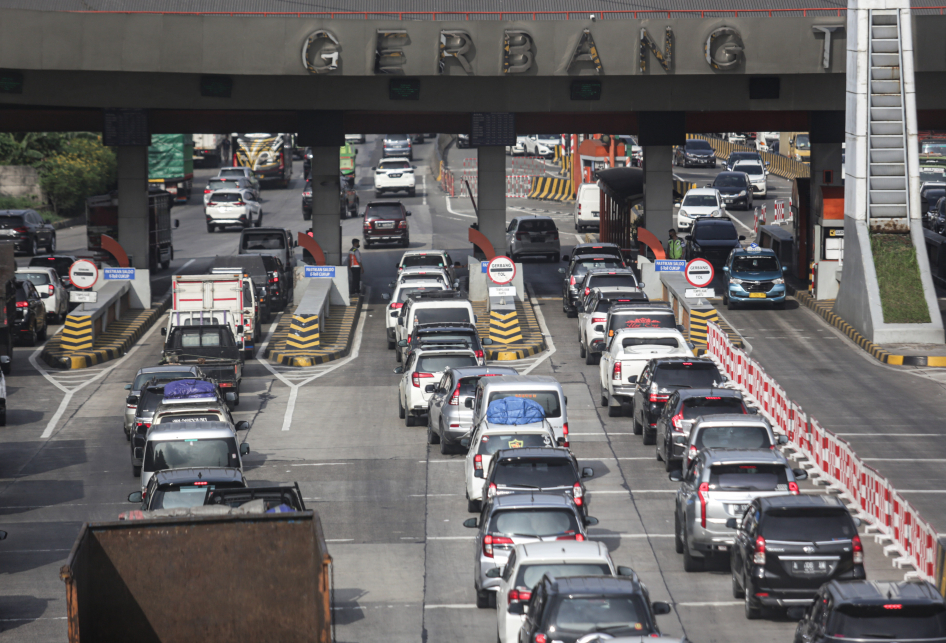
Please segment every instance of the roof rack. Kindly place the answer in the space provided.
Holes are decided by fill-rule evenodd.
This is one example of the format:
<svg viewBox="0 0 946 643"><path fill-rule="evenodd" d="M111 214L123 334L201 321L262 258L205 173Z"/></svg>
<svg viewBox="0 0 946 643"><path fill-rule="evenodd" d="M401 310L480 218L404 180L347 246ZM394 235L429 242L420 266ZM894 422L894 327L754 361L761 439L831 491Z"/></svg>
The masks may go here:
<svg viewBox="0 0 946 643"><path fill-rule="evenodd" d="M434 291L410 293L407 295L408 299L417 300L443 300L466 299L466 293L450 290L443 290L439 291Z"/></svg>

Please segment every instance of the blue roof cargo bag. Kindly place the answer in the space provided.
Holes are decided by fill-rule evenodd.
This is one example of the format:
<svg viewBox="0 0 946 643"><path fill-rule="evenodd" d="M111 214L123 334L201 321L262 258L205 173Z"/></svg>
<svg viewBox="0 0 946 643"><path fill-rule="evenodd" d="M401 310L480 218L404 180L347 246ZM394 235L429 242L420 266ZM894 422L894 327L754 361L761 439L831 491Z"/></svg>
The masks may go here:
<svg viewBox="0 0 946 643"><path fill-rule="evenodd" d="M514 397L509 397L495 400L488 405L486 417L487 421L492 424L519 425L541 422L545 419L545 411L541 405L530 399Z"/></svg>

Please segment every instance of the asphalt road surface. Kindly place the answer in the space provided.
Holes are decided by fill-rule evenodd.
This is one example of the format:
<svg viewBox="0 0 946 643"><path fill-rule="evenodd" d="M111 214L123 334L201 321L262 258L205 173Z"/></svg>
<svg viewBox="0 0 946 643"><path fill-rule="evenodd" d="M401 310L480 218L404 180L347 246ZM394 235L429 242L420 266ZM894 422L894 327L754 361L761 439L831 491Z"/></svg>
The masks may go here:
<svg viewBox="0 0 946 643"><path fill-rule="evenodd" d="M402 248L363 250L369 297L350 358L302 370L248 362L235 419L249 421L252 452L244 461L247 477L253 485L298 481L308 505L320 512L334 562L335 614L339 642L495 641L496 613L474 607L472 531L461 527L467 515L460 456L441 456L438 447L426 445L424 427L406 428L397 416L395 361L385 342L382 298ZM8 380L8 425L0 430L0 527L11 534L0 545L0 641L65 641L65 590L58 573L83 521L111 520L130 507L125 497L137 488L121 426L123 389L139 367L157 363L161 341L155 326L125 358L82 371L48 372L36 358L38 348L17 347L12 376ZM561 313L559 264L527 263L524 276L539 298L537 312L550 333L550 351L516 364L520 371L557 377L568 395L572 448L581 463L596 470L589 484L591 513L601 521L589 534L609 546L616 564L634 567L657 600L672 601L675 612L658 618L663 632L701 643L790 641L795 625L785 619L746 621L741 601L732 599L727 561L705 573L685 573L672 541L673 484L624 418L606 418L598 404L597 368L578 358L576 322ZM828 334L802 310L738 312L731 320L749 337L765 367L829 426L886 427L887 438L869 438L885 455L946 454L937 437L903 442L897 432L941 434L942 396L938 383L867 365L850 345ZM411 211L411 247L446 248L458 259L469 253L466 230L473 217L470 202L445 198L418 161L420 186L415 197L403 200ZM159 280L175 272L201 273L215 254L235 251L237 232L207 234L199 205L176 207L175 260ZM301 179L299 172L289 189L263 191L264 224L304 230L300 206ZM358 155L358 184L363 205L373 198L368 170L380 157L380 138L371 136ZM901 579L872 539L865 538L868 575L877 579ZM551 212L565 232L569 208L520 199L509 203L510 219L525 208ZM84 248L84 230L74 229L59 236L62 251ZM343 220L345 244L360 233L360 219ZM940 474L929 471L925 487L943 488ZM433 152L430 142L418 147L419 157ZM575 241L563 233L563 252ZM293 406L288 403L293 386L299 393Z"/></svg>

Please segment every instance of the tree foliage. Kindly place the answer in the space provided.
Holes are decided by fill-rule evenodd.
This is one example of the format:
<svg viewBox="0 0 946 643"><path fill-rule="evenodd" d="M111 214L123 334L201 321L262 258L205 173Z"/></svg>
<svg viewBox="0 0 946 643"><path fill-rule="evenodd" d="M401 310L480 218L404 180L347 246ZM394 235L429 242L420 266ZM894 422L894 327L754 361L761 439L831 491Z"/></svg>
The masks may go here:
<svg viewBox="0 0 946 643"><path fill-rule="evenodd" d="M64 141L59 151L38 164L40 175L40 184L56 213L63 216L77 216L83 212L85 199L90 196L104 193L114 188L117 183L117 163L114 151L102 145L100 138L74 137Z"/></svg>

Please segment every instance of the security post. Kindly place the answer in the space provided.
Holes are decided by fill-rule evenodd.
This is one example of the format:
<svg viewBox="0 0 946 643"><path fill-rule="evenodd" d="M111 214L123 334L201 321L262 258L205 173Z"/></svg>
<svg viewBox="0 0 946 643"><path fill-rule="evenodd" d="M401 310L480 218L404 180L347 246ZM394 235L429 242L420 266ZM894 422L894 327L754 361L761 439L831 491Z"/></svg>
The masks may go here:
<svg viewBox="0 0 946 643"><path fill-rule="evenodd" d="M516 264L509 258L504 256L497 256L488 262L487 268L488 290L488 302L490 318L489 337L492 341L504 344L509 344L522 341L523 337L517 313L516 303L517 295L515 286L510 286L516 274Z"/></svg>

